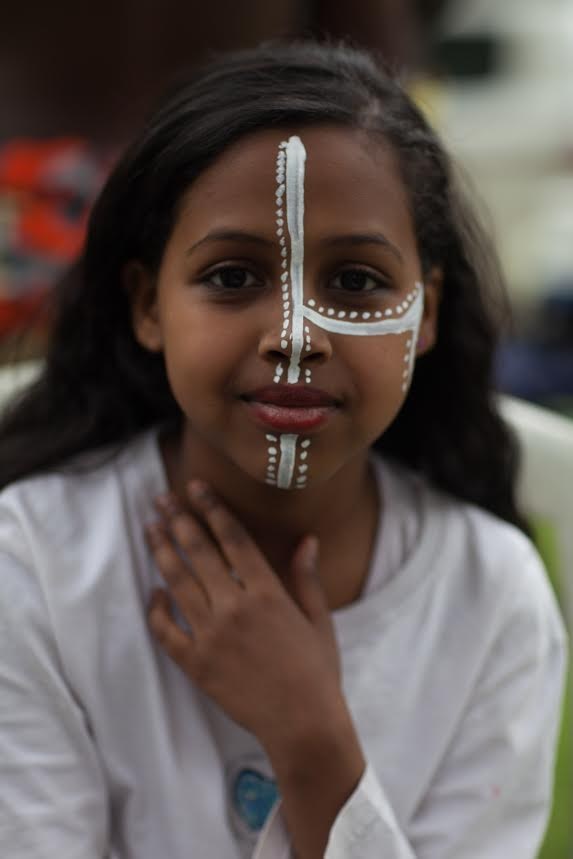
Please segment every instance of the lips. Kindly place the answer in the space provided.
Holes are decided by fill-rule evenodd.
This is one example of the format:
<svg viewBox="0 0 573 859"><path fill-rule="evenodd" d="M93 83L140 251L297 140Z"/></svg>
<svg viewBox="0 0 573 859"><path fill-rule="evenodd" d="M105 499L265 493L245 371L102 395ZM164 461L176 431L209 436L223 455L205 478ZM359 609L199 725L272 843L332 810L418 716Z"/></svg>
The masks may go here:
<svg viewBox="0 0 573 859"><path fill-rule="evenodd" d="M292 385L274 385L252 391L242 397L252 417L259 423L266 427L277 431L297 433L309 431L323 426L335 413L339 403L336 399L327 393L315 388Z"/></svg>
<svg viewBox="0 0 573 859"><path fill-rule="evenodd" d="M322 390L306 386L290 385L274 385L258 389L245 395L244 399L250 402L254 401L282 407L295 408L334 407L338 404L336 399Z"/></svg>

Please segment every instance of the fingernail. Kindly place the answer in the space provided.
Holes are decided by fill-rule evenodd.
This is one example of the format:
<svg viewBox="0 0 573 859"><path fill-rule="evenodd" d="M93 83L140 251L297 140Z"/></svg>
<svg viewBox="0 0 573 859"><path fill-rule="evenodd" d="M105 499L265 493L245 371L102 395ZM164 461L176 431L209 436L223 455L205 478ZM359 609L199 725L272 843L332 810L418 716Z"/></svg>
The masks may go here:
<svg viewBox="0 0 573 859"><path fill-rule="evenodd" d="M174 495L170 493L166 493L155 497L155 505L164 513L168 515L174 515L180 511L180 506Z"/></svg>
<svg viewBox="0 0 573 859"><path fill-rule="evenodd" d="M313 572L317 572L319 552L319 542L317 537L313 536L308 539L306 550L306 563L309 570Z"/></svg>
<svg viewBox="0 0 573 859"><path fill-rule="evenodd" d="M206 503L214 500L214 495L208 484L201 480L195 479L188 484L188 490L191 497L195 500L201 503Z"/></svg>

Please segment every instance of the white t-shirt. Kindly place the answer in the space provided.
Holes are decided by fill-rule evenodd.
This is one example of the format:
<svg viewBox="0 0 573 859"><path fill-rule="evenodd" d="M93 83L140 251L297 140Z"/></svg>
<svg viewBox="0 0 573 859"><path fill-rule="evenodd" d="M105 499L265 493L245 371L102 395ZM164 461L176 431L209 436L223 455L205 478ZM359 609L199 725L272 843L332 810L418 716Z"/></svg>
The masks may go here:
<svg viewBox="0 0 573 859"><path fill-rule="evenodd" d="M154 642L147 628L146 607L151 589L162 584L142 537L142 525L154 518L152 499L166 488L155 432L147 432L95 471L35 477L10 486L0 497L0 855L20 859L159 859L237 859L255 849L256 859L286 859L291 852L271 772L256 739L234 725L199 692ZM333 615L341 651L344 689L368 762L367 772L332 826L326 859L533 859L542 836L550 802L554 749L565 663L564 633L555 602L533 547L517 530L474 507L449 499L406 471L375 460L385 509L362 599Z"/></svg>

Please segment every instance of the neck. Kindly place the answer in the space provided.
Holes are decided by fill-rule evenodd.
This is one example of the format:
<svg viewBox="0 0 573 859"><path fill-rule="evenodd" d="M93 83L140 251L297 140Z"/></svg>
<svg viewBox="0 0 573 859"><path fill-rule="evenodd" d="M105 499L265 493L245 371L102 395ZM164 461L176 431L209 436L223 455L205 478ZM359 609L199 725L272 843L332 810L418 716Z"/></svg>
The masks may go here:
<svg viewBox="0 0 573 859"><path fill-rule="evenodd" d="M185 485L191 477L199 477L207 481L247 529L275 572L281 577L286 573L295 547L303 536L314 533L320 541L321 576L331 608L337 608L357 598L367 572L378 521L379 501L377 487L365 453L349 461L323 483L300 490L280 490L253 479L185 430L179 438L166 439L162 444L163 456L170 487L185 504Z"/></svg>

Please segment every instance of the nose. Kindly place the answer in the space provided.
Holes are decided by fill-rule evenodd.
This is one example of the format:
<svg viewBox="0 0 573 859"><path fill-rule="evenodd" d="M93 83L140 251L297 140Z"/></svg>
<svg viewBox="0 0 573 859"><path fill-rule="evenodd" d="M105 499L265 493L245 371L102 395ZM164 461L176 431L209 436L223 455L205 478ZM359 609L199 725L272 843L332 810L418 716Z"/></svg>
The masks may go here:
<svg viewBox="0 0 573 859"><path fill-rule="evenodd" d="M282 364L288 364L300 348L299 362L301 367L318 366L328 361L332 355L332 346L329 333L303 318L302 323L297 326L299 330L294 332L297 336L293 337L293 324L292 319L286 328L274 319L265 329L260 336L258 353L260 357L274 365L278 362Z"/></svg>

